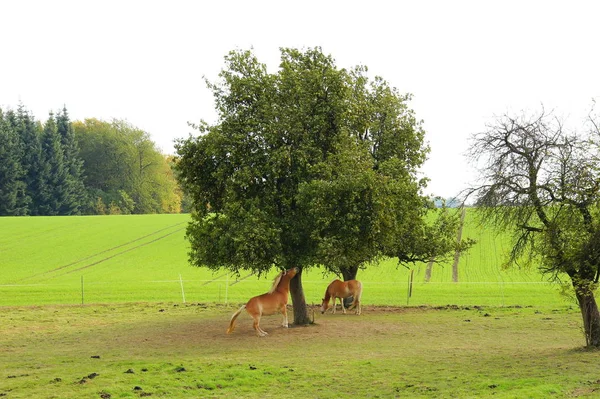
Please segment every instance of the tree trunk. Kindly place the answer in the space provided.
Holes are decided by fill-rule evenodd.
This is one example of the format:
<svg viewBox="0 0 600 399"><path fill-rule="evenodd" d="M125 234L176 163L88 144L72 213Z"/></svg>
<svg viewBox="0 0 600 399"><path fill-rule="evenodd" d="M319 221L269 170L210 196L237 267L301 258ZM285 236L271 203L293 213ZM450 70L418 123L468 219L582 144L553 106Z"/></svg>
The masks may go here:
<svg viewBox="0 0 600 399"><path fill-rule="evenodd" d="M425 276L424 280L425 282L429 282L431 277L432 269L435 259L434 257L431 257L431 259L428 264L425 272Z"/></svg>
<svg viewBox="0 0 600 399"><path fill-rule="evenodd" d="M600 313L596 302L591 284L574 284L575 292L581 312L583 320L584 331L587 347L600 347Z"/></svg>
<svg viewBox="0 0 600 399"><path fill-rule="evenodd" d="M459 274L458 265L460 258L461 253L458 249L455 253L454 261L452 268L452 274L453 282L459 282ZM462 210L460 223L459 228L457 234L457 243L460 243L462 238L462 233L466 211L466 210L463 206Z"/></svg>
<svg viewBox="0 0 600 399"><path fill-rule="evenodd" d="M294 319L294 325L307 325L311 323L303 289L302 284L302 270L294 277L290 281L290 292L292 299Z"/></svg>
<svg viewBox="0 0 600 399"><path fill-rule="evenodd" d="M347 268L342 269L341 271L343 278L344 282L345 281L356 279L357 274L359 266L355 265L356 266L351 266Z"/></svg>

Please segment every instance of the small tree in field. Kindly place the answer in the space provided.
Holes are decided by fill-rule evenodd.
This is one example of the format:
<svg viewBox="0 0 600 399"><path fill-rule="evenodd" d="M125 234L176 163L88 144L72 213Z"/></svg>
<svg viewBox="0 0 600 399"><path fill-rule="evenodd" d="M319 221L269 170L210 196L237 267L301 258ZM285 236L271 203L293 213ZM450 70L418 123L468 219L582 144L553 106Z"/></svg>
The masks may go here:
<svg viewBox="0 0 600 399"><path fill-rule="evenodd" d="M441 254L448 237L456 237L452 227L456 221L443 212L437 223L425 224L425 215L432 202L421 193L427 180L417 178L417 170L425 160L428 149L424 142L424 132L406 103L410 97L400 95L380 78L370 81L366 76L366 67L349 71L338 68L332 58L317 49L282 49L280 69L271 75L250 51L231 52L226 58L226 68L220 72L220 82L208 86L213 92L219 119L217 125L199 124L200 136L180 141L177 146L178 157L176 166L181 184L189 195L195 210L186 234L191 244L190 260L192 264L217 269L224 267L234 272L246 269L262 274L274 267L303 269L320 264L348 279L355 277L359 266L380 256L396 256L403 261L413 261L419 256L426 258ZM309 320L300 272L291 282L290 289L294 310L294 324L307 324Z"/></svg>
<svg viewBox="0 0 600 399"><path fill-rule="evenodd" d="M570 281L582 314L587 346L600 347L600 316L594 293L598 285L600 273L600 131L594 118L590 117L588 128L583 132L570 132L565 129L561 120L543 111L533 116L521 115L516 117L505 115L497 119L485 132L474 136L470 150L470 157L479 164L483 184L472 190L486 223L492 223L500 228L512 231L513 243L508 263L528 262L539 264L540 270L556 280L566 276Z"/></svg>

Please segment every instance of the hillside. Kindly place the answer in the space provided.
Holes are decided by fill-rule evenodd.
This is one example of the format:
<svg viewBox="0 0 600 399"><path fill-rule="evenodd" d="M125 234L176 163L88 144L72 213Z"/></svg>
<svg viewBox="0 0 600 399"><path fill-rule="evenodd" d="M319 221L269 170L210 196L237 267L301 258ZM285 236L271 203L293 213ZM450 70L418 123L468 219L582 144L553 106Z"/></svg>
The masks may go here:
<svg viewBox="0 0 600 399"><path fill-rule="evenodd" d="M54 303L82 303L101 303L147 301L188 302L244 302L250 297L268 290L275 271L260 278L246 274L239 276L192 267L187 262L188 243L185 239L185 228L190 215L154 215L45 217L0 217L0 306ZM548 284L536 270L502 269L502 259L508 248L507 239L477 225L469 209L462 235L479 241L467 254L461 254L458 266L458 282L452 282L452 261L433 265L429 282L425 282L426 263L414 265L412 297L407 299L409 270L389 260L360 271L358 277L365 285L364 304L417 305L538 305L557 306L567 304L555 286ZM303 279L307 303L320 303L325 287L336 276L323 274L319 268L305 271Z"/></svg>

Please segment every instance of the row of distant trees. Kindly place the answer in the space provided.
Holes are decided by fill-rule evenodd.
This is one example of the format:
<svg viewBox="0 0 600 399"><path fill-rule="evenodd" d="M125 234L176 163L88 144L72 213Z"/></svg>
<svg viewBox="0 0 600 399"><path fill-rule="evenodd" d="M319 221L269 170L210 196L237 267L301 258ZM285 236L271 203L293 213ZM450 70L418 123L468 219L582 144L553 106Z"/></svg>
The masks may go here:
<svg viewBox="0 0 600 399"><path fill-rule="evenodd" d="M172 213L180 212L182 208L182 196L171 167L172 159L162 154L151 140L148 133L122 120L104 121L93 119L71 122L66 107L56 113L51 113L45 122L38 121L22 104L16 109L0 110L0 215L68 215L91 214Z"/></svg>

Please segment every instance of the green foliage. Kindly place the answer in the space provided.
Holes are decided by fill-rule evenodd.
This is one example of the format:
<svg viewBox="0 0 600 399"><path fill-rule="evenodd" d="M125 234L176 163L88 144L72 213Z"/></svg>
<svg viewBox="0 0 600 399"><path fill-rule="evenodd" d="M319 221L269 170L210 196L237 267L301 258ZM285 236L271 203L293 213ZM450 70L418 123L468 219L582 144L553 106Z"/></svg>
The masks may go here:
<svg viewBox="0 0 600 399"><path fill-rule="evenodd" d="M407 105L410 95L402 96L380 77L370 81L363 66L350 71L337 67L333 58L316 49L282 49L280 67L276 73L269 73L250 51L234 51L225 57L226 67L221 71L219 83L207 83L213 93L220 120L213 127L203 122L197 127L201 134L178 143L178 178L194 203L193 221L187 229L191 245L190 260L195 265L217 269L224 266L236 272L246 268L262 274L273 266L283 267L323 265L336 273L355 268L383 256L395 256L407 263L450 253L457 246L448 244L456 234L456 218L447 214L431 225L424 216L433 203L421 193L427 180L419 180L416 173L428 154L421 125Z"/></svg>
<svg viewBox="0 0 600 399"><path fill-rule="evenodd" d="M148 133L134 127L126 122L116 120L111 123L90 119L72 124L65 106L55 116L52 112L44 124L37 121L21 104L17 110L4 112L0 108L0 215L76 215L83 214L177 213L181 211L182 195L172 170L173 160L163 155L157 150Z"/></svg>
<svg viewBox="0 0 600 399"><path fill-rule="evenodd" d="M64 215L79 214L84 203L84 194L80 166L81 162L70 131L70 123L65 109L55 117L52 112L43 127L21 104L16 112L9 110L4 118L0 109L0 129L3 135L4 167L11 170L0 183L0 193L6 192L4 205L0 209L0 215Z"/></svg>
<svg viewBox="0 0 600 399"><path fill-rule="evenodd" d="M38 207L38 214L43 215L58 215L66 200L67 195L67 171L64 165L64 158L62 149L61 138L58 132L55 120L54 115L51 113L46 123L41 137L42 151L42 161L45 167L39 171L41 180L44 182L43 189L40 193L41 201Z"/></svg>
<svg viewBox="0 0 600 399"><path fill-rule="evenodd" d="M20 141L19 145L22 150L21 164L25 174L24 179L26 186L26 194L32 201L28 204L27 215L40 215L40 209L44 204L44 194L47 190L45 178L49 174L48 165L44 161L41 142L42 129L41 124L36 122L33 116L27 111L23 105L20 105L12 121L12 126Z"/></svg>
<svg viewBox="0 0 600 399"><path fill-rule="evenodd" d="M180 212L181 196L168 159L157 150L148 133L120 120L113 120L111 123L94 119L87 119L83 122L77 122L73 124L74 135L79 147L85 170L85 185L91 198L95 198L94 203L89 205L92 212L101 211L97 198L100 197L106 208L112 209L112 213L135 214L158 213L175 213Z"/></svg>
<svg viewBox="0 0 600 399"><path fill-rule="evenodd" d="M23 151L17 134L14 128L16 115L10 111L5 115L0 108L0 215L5 215L14 216L23 215L27 213L30 198L26 194L26 184L24 180L24 172L22 163Z"/></svg>
<svg viewBox="0 0 600 399"><path fill-rule="evenodd" d="M65 182L65 193L59 214L64 215L73 215L80 214L84 209L88 201L83 178L83 161L79 154L79 149L76 142L73 127L70 121L66 107L64 107L56 116L57 131L61 138L61 142L64 159L64 166L66 175Z"/></svg>

